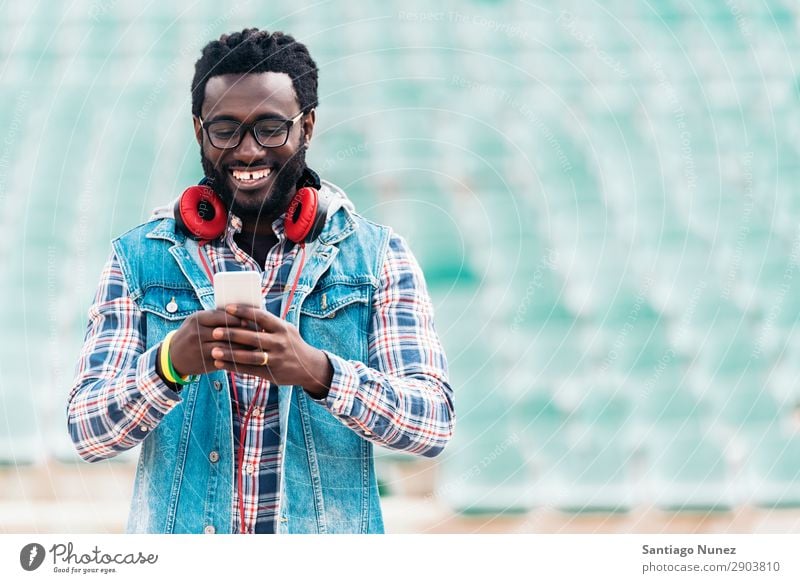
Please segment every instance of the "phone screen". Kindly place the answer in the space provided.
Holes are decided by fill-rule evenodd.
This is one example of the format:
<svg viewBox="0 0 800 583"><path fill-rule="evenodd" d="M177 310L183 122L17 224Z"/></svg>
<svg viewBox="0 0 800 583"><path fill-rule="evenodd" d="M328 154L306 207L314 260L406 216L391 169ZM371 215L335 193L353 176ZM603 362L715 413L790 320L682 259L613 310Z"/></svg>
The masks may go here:
<svg viewBox="0 0 800 583"><path fill-rule="evenodd" d="M241 304L259 308L263 307L263 299L261 291L261 275L255 271L239 271L237 272L220 272L215 274L214 279L215 302L217 309L223 309L230 304Z"/></svg>

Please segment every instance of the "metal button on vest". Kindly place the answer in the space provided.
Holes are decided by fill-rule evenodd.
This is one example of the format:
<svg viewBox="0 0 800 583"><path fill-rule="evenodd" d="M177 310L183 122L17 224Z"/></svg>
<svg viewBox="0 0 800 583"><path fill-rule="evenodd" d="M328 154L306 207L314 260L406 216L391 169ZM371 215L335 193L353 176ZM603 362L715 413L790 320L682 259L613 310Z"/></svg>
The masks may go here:
<svg viewBox="0 0 800 583"><path fill-rule="evenodd" d="M178 306L176 302L174 297L172 297L170 301L166 306L165 308L168 313L172 314L178 311Z"/></svg>
<svg viewBox="0 0 800 583"><path fill-rule="evenodd" d="M209 525L204 528L204 533L207 534L215 534L216 530L214 526L213 525Z"/></svg>
<svg viewBox="0 0 800 583"><path fill-rule="evenodd" d="M288 518L284 516L280 518L280 522L284 523L288 522Z"/></svg>
<svg viewBox="0 0 800 583"><path fill-rule="evenodd" d="M220 391L222 386L220 381L217 380L213 382L213 388L218 391Z"/></svg>
<svg viewBox="0 0 800 583"><path fill-rule="evenodd" d="M209 454L209 458L212 463L214 463L218 462L219 458L219 456L218 452L214 451L213 451Z"/></svg>

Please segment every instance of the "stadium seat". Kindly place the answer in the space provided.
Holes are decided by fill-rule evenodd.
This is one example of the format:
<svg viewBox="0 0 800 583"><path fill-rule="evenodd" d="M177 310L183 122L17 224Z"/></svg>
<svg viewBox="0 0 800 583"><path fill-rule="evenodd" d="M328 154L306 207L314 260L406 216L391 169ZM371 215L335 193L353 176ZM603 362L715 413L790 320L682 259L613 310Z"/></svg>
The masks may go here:
<svg viewBox="0 0 800 583"><path fill-rule="evenodd" d="M657 431L652 434L647 449L647 469L644 475L644 483L648 485L643 490L646 499L661 508L674 511L717 511L731 509L737 501L735 488L731 478L731 471L723 449L703 428L690 429L685 427L677 432Z"/></svg>
<svg viewBox="0 0 800 583"><path fill-rule="evenodd" d="M800 506L800 441L797 436L777 428L773 429L756 442L744 461L745 467L744 474L747 481L746 502L772 508Z"/></svg>
<svg viewBox="0 0 800 583"><path fill-rule="evenodd" d="M0 363L0 464L31 464L49 456L69 464L76 459L63 427L63 405L95 283L113 239L202 177L190 120L190 70L204 40L254 22L292 32L309 46L320 68L320 104L308 164L346 190L361 214L405 236L425 274L454 389L459 420L456 440L445 451L437 494L461 512L521 512L539 505L579 511L630 509L638 504L697 510L728 508L741 500L768 507L800 504L799 447L793 424L800 398L800 270L797 219L800 215L797 86L797 8L785 1L740 6L743 20L720 1L554 5L549 13L520 3L471 0L462 11L508 27L414 19L431 9L420 3L391 3L391 8L331 2L304 9L289 2L243 3L221 18L218 3L202 0L185 12L168 3L81 2L76 5L15 2L0 17L4 32L0 120L0 214L6 236L0 244L0 296L21 298L0 309L8 333ZM38 370L35 349L44 343L59 353ZM403 462L404 456L389 452L386 463Z"/></svg>

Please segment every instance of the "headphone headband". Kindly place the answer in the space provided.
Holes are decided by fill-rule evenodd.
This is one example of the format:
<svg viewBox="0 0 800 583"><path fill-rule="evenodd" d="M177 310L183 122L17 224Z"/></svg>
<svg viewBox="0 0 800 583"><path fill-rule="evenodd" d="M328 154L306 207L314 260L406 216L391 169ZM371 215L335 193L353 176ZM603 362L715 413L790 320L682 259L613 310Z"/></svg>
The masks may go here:
<svg viewBox="0 0 800 583"><path fill-rule="evenodd" d="M318 174L307 166L306 166L303 171L296 185L298 189L299 188L306 187L311 187L317 190L321 190L321 180Z"/></svg>

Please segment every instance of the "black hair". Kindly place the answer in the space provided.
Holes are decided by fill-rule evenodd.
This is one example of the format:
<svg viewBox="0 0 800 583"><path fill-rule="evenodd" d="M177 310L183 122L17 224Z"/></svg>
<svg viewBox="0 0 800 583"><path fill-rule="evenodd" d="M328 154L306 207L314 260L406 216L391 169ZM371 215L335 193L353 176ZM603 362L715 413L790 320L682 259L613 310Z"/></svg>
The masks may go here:
<svg viewBox="0 0 800 583"><path fill-rule="evenodd" d="M217 40L209 42L202 50L202 55L195 64L195 73L191 84L192 100L192 113L200 117L207 82L211 77L226 74L243 74L269 72L287 73L291 78L294 90L302 111L306 112L317 106L318 68L305 45L297 41L291 36L278 31L271 33L253 27L241 31L223 35Z"/></svg>

